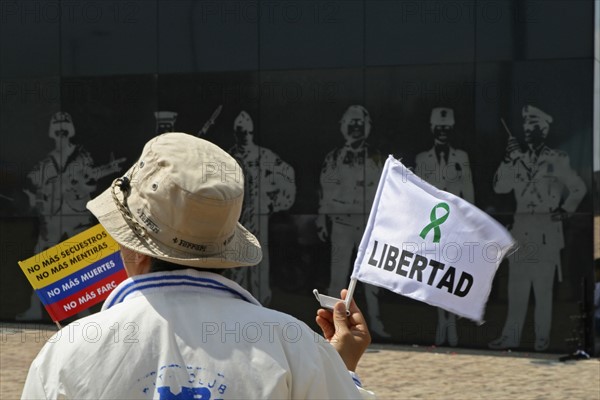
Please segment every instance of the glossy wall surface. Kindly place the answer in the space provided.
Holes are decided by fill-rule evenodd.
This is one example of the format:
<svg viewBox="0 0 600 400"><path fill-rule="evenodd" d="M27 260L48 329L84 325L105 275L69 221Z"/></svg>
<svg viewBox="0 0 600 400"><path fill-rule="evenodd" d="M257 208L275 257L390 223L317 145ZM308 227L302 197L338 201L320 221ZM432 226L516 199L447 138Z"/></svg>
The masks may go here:
<svg viewBox="0 0 600 400"><path fill-rule="evenodd" d="M390 153L412 168L429 156L431 173L423 178L470 201L508 227L522 248L498 268L482 326L387 291L360 285L355 297L367 314L376 340L413 344L565 352L593 346L593 321L579 318L593 309L593 205L594 33L594 2L545 0L395 1L232 1L150 0L102 1L2 0L0 11L0 189L1 291L0 320L48 320L44 312L39 313L17 262L95 223L83 205L135 161L143 143L160 132L171 130L197 134L220 145L238 159L249 178L242 222L260 238L267 256L258 268L231 276L272 307L289 312L313 325L316 304L311 289L336 291L347 280L368 213L381 162ZM512 135L521 151L510 160L517 166L509 175L500 173ZM76 179L79 170L97 170L93 180ZM450 128L446 141L436 141L438 127ZM355 129L361 140L353 142L346 133ZM529 151L532 135L536 136L536 151Z"/></svg>

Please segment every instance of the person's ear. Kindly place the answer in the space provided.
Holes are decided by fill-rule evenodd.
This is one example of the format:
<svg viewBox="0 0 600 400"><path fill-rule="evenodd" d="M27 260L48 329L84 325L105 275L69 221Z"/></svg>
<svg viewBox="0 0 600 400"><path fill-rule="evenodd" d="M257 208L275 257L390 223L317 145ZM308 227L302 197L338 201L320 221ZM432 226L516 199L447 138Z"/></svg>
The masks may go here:
<svg viewBox="0 0 600 400"><path fill-rule="evenodd" d="M151 257L134 251L120 245L120 251L124 266L129 276L133 276L146 273L150 271L151 261Z"/></svg>
<svg viewBox="0 0 600 400"><path fill-rule="evenodd" d="M150 257L144 254L136 252L134 252L134 262L139 265L140 264L144 264L150 260Z"/></svg>

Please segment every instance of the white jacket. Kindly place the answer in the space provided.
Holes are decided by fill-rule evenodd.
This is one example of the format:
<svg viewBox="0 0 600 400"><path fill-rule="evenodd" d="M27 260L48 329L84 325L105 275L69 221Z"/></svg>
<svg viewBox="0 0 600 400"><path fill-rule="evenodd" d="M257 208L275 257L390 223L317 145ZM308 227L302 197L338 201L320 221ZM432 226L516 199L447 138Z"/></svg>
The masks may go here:
<svg viewBox="0 0 600 400"><path fill-rule="evenodd" d="M31 365L22 395L22 399L209 399L242 398L246 399L327 398L339 399L369 397L371 393L358 388L334 348L302 322L286 314L262 307L250 294L235 283L217 274L188 269L179 271L150 273L127 279L116 288L105 302L101 312L76 321L62 329L49 340Z"/></svg>

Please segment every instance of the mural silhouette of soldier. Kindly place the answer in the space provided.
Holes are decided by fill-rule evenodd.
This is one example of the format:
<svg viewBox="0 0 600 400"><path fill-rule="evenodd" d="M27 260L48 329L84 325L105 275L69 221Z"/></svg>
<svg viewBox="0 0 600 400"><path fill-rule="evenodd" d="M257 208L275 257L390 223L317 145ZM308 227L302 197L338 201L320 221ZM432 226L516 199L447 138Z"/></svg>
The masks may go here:
<svg viewBox="0 0 600 400"><path fill-rule="evenodd" d="M329 238L331 242L330 279L328 293L335 295L348 286L354 255L362 238L366 224L366 214L370 211L383 165L383 159L380 152L370 147L366 142L371 130L371 119L367 110L362 105L352 105L345 112L340 121L340 129L345 141L344 145L329 152L323 162L320 178L320 186L319 215L316 220L317 230L320 240L325 241ZM365 295L370 329L375 338L390 338L380 319L379 296L380 288L365 284Z"/></svg>
<svg viewBox="0 0 600 400"><path fill-rule="evenodd" d="M545 143L553 118L542 110L527 104L522 110L525 147L523 150L518 141L510 132L505 156L496 173L493 187L496 193L513 193L517 203L511 232L519 244L519 249L509 260L508 297L508 313L501 336L488 344L491 349L502 349L519 347L531 289L535 298L534 314L535 334L534 350L543 351L549 347L552 315L553 284L557 273L559 283L562 279L560 252L564 245L562 221L577 208L586 191L585 184L571 167L568 155L564 152L549 148Z"/></svg>
<svg viewBox="0 0 600 400"><path fill-rule="evenodd" d="M30 206L39 217L39 234L34 250L36 254L90 227L92 223L91 215L86 208L86 203L91 199L91 195L96 189L96 180L119 170L119 164L126 159L113 160L107 165L95 168L92 158L86 149L72 142L75 132L73 121L69 113L57 112L51 118L49 129L49 137L55 141L55 147L42 161L38 163L28 175L28 181L24 191L28 197ZM17 315L15 319L25 321L42 319L42 309L40 301L34 291L31 296L29 308L23 313Z"/></svg>
<svg viewBox="0 0 600 400"><path fill-rule="evenodd" d="M270 272L268 244L269 244L269 216L275 212L287 210L294 204L296 192L294 169L270 149L257 145L254 141L255 136L253 120L246 111L241 111L234 121L233 125L235 144L228 152L238 161L243 170L245 182L245 195L240 222L251 232L258 237L260 243L265 249L261 263L255 268L231 268L231 278L251 292L263 305L268 305L272 295L269 276Z"/></svg>
<svg viewBox="0 0 600 400"><path fill-rule="evenodd" d="M451 146L450 142L454 135L455 118L453 108L439 107L432 110L430 118L430 127L434 141L434 146L430 149L417 155L416 160L415 172L424 180L436 187L460 197L474 204L474 191L468 154L464 151ZM458 342L456 322L456 315L438 307L438 322L436 330L435 345L442 345L447 341L450 346L456 346Z"/></svg>
<svg viewBox="0 0 600 400"><path fill-rule="evenodd" d="M170 111L158 111L154 113L156 121L156 133L157 135L168 132L174 132L175 130L174 128L178 113Z"/></svg>

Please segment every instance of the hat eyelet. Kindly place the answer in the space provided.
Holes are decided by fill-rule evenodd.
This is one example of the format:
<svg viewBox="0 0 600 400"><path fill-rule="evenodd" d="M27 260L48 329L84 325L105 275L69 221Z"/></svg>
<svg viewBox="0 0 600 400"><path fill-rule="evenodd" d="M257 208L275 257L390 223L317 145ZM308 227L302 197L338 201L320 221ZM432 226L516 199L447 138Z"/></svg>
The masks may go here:
<svg viewBox="0 0 600 400"><path fill-rule="evenodd" d="M158 189L158 185L157 183L153 183L151 187L153 191L156 191Z"/></svg>
<svg viewBox="0 0 600 400"><path fill-rule="evenodd" d="M140 161L139 165L141 169L142 168L143 168L145 164L144 161Z"/></svg>

